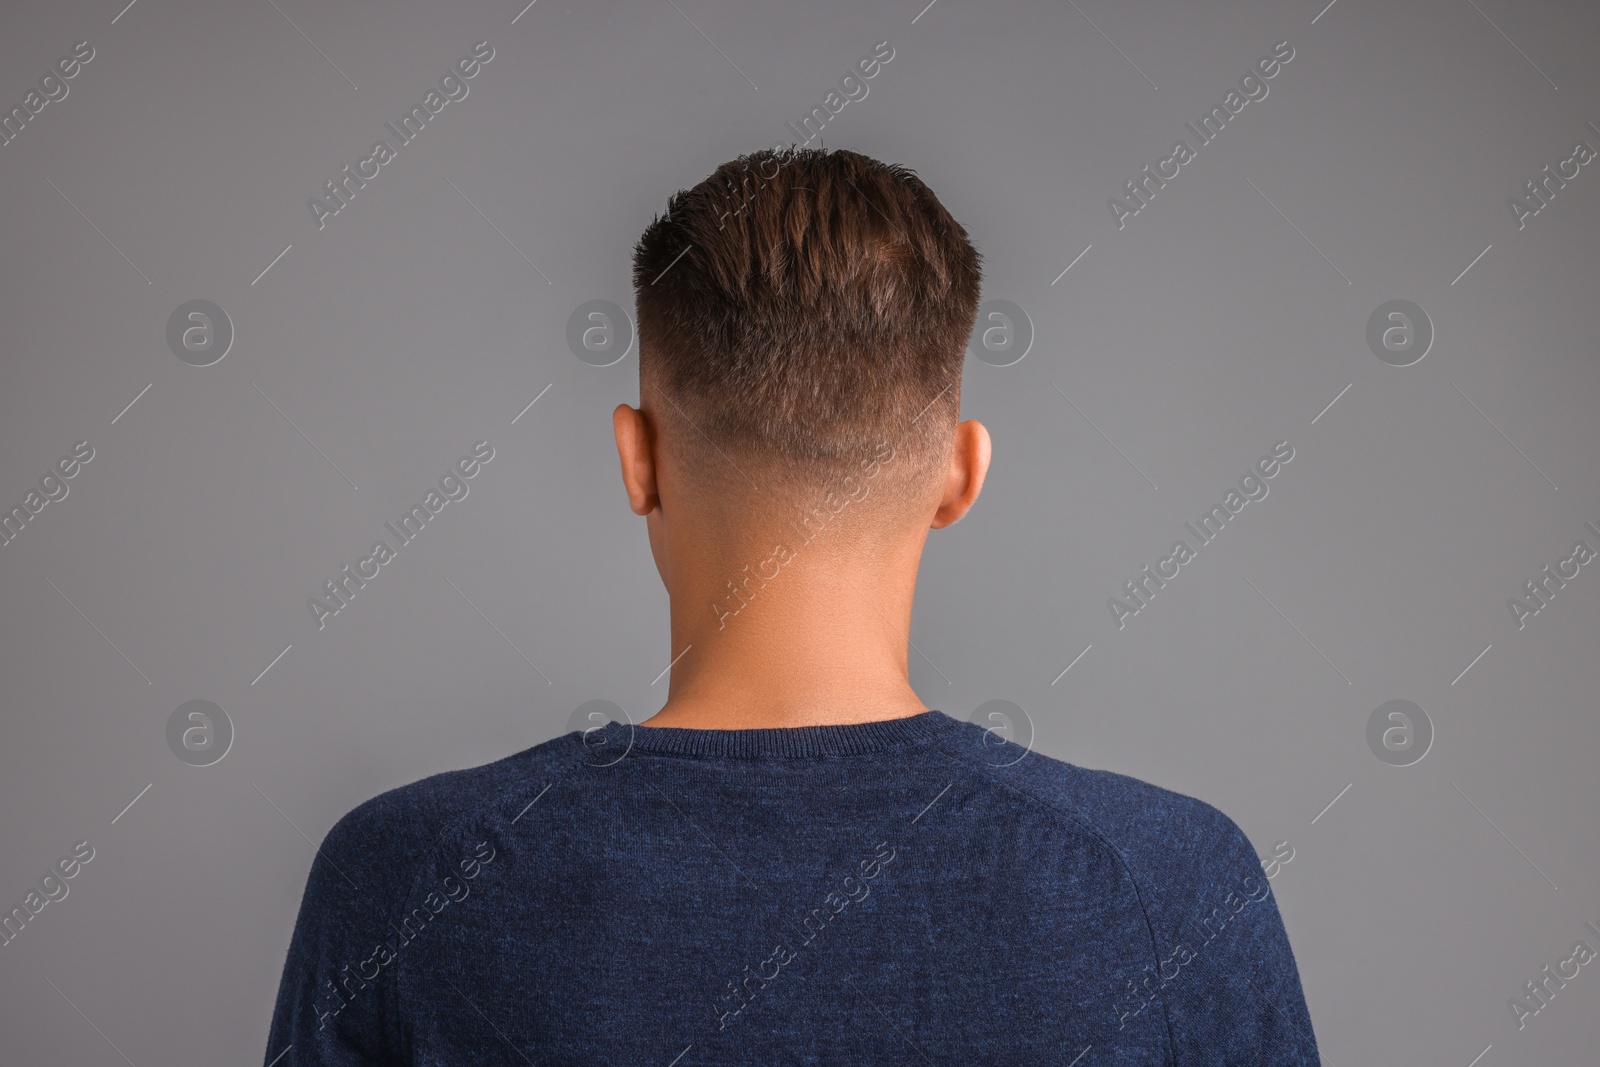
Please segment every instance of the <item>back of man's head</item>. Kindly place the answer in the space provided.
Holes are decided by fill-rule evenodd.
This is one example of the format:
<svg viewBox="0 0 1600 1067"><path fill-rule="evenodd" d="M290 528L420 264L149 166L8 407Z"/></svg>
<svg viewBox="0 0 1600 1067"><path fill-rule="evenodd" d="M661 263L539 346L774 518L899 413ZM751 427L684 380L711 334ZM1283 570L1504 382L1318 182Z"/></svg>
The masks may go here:
<svg viewBox="0 0 1600 1067"><path fill-rule="evenodd" d="M721 497L815 490L877 471L887 448L893 457L881 488L903 492L942 483L959 411L961 368L978 301L982 262L964 230L914 172L845 150L765 150L724 164L699 185L671 196L666 213L652 221L637 244L634 260L642 402L654 408L662 449L697 485Z"/></svg>

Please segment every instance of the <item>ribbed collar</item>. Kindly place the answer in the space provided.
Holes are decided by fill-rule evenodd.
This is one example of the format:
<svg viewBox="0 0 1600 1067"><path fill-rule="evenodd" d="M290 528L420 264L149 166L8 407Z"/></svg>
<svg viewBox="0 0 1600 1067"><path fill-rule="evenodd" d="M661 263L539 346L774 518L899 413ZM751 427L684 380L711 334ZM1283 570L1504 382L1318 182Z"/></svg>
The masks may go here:
<svg viewBox="0 0 1600 1067"><path fill-rule="evenodd" d="M611 722L600 728L605 734L605 748L611 751L659 752L695 757L743 759L847 756L906 747L936 737L959 727L960 721L935 708L907 717L878 721L833 725L739 729L698 729L633 725Z"/></svg>

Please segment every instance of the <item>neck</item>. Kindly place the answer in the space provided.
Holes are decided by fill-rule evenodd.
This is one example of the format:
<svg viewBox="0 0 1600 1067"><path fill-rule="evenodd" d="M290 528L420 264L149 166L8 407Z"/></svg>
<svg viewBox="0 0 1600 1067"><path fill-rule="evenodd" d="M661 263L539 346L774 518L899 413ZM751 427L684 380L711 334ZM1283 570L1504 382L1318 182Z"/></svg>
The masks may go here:
<svg viewBox="0 0 1600 1067"><path fill-rule="evenodd" d="M925 536L889 538L875 544L829 536L843 531L823 530L811 541L775 557L772 547L727 547L734 539L717 537L687 565L674 566L670 581L672 666L666 704L647 722L653 726L716 729L831 725L899 718L927 710L908 680L908 646L917 568Z"/></svg>

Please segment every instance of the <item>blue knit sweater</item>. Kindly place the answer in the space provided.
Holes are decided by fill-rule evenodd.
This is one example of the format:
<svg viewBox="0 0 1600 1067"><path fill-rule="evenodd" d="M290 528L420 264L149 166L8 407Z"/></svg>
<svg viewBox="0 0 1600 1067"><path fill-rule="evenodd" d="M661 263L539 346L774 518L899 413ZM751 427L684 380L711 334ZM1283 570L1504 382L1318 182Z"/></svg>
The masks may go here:
<svg viewBox="0 0 1600 1067"><path fill-rule="evenodd" d="M558 738L486 766L436 775L364 802L333 826L314 860L285 965L264 1062L279 1065L626 1065L795 1064L1312 1065L1320 1061L1281 915L1251 844L1230 818L1202 802L1117 774L1077 767L1003 742L979 726L930 710L904 719L837 726L725 731L611 725Z"/></svg>

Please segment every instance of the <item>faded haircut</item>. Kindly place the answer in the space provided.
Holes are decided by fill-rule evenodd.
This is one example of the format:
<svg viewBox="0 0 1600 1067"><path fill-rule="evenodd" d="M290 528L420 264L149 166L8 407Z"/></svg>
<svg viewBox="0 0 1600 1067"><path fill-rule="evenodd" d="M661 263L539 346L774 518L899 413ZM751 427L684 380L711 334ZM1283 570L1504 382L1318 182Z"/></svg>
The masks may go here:
<svg viewBox="0 0 1600 1067"><path fill-rule="evenodd" d="M731 466L786 471L785 481L819 482L854 469L888 442L900 469L943 461L958 418L961 368L978 306L982 259L964 230L912 170L845 150L771 149L726 162L700 184L670 196L666 211L651 222L635 247L633 276L640 343L641 393L650 394L669 429L668 441L709 474Z"/></svg>

